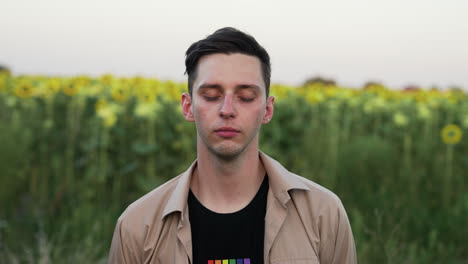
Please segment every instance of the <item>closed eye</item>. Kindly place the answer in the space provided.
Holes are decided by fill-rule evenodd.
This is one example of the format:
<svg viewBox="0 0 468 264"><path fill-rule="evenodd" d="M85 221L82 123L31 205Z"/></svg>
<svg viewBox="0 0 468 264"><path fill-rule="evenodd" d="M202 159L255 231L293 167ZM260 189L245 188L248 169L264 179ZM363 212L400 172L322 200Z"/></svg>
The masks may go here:
<svg viewBox="0 0 468 264"><path fill-rule="evenodd" d="M240 97L240 100L244 102L252 102L255 98Z"/></svg>
<svg viewBox="0 0 468 264"><path fill-rule="evenodd" d="M210 101L215 101L219 99L219 96L204 96L205 100Z"/></svg>

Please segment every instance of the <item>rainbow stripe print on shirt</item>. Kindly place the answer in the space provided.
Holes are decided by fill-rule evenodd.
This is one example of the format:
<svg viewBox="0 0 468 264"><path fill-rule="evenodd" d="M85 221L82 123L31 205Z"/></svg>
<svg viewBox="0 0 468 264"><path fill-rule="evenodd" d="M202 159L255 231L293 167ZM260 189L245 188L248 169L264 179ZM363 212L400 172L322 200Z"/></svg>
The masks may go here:
<svg viewBox="0 0 468 264"><path fill-rule="evenodd" d="M245 258L241 259L233 259L215 260L208 260L208 264L251 264L250 259L251 258Z"/></svg>

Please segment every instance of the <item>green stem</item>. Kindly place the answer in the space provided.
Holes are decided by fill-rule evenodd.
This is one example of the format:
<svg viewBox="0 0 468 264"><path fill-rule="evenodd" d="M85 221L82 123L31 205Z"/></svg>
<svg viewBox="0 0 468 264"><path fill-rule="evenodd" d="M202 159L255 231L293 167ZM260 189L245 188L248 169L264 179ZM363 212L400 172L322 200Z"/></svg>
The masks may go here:
<svg viewBox="0 0 468 264"><path fill-rule="evenodd" d="M73 155L74 149L75 133L76 119L75 121L76 112L75 114L76 109L75 104L76 104L74 98L73 98L68 110L68 133L66 150L65 154L66 162L65 161L66 166L65 171L66 169L65 178L65 188L68 188L68 185L72 183L71 182L73 177Z"/></svg>
<svg viewBox="0 0 468 264"><path fill-rule="evenodd" d="M412 153L411 155L412 147L412 139L411 135L407 130L404 135L403 144L403 169L401 174L403 179L407 182L407 185L410 192L413 196L414 199L417 199L418 195L418 190L419 182L417 173L413 174L411 170L412 162Z"/></svg>
<svg viewBox="0 0 468 264"><path fill-rule="evenodd" d="M74 170L75 151L76 139L78 135L80 127L80 122L81 114L84 108L85 98L74 96L71 100L68 110L68 133L66 149L65 156L65 162L66 166L65 171L65 180L62 186L62 195L69 191L70 187L74 186Z"/></svg>
<svg viewBox="0 0 468 264"><path fill-rule="evenodd" d="M40 172L41 170L40 176L41 180L40 187L41 196L44 200L39 202L41 206L46 204L48 200L49 184L50 184L48 180L51 174L50 165L45 165L52 163L50 158L51 154L49 148L49 144L48 140L42 140L40 146L40 158L42 166ZM45 98L46 107L46 111L44 120L48 123L43 123L42 132L43 138L47 138L47 136L50 132L52 128L53 123L53 98Z"/></svg>
<svg viewBox="0 0 468 264"><path fill-rule="evenodd" d="M108 167L107 150L109 138L109 130L101 124L100 129L100 136L99 134L100 140L98 157L99 165L98 176L97 178L100 184L104 182L106 178L106 176L108 172Z"/></svg>
<svg viewBox="0 0 468 264"><path fill-rule="evenodd" d="M380 114L381 113L376 113L374 116L375 120L374 118L373 131L374 136L378 137L379 129L381 121Z"/></svg>
<svg viewBox="0 0 468 264"><path fill-rule="evenodd" d="M343 125L341 136L341 142L345 143L346 144L349 138L351 121L352 120L353 110L348 107L346 108L343 114L343 120L344 118Z"/></svg>
<svg viewBox="0 0 468 264"><path fill-rule="evenodd" d="M154 121L151 117L147 122L147 144L151 146L154 146L156 142L155 141L155 134ZM154 153L153 151L148 155L148 159L146 165L146 169L147 177L155 177L155 162Z"/></svg>
<svg viewBox="0 0 468 264"><path fill-rule="evenodd" d="M328 122L329 122L328 126L330 138L330 151L328 163L329 163L329 168L327 177L329 178L330 182L330 188L334 188L336 183L337 171L338 154L339 140L339 129L338 114L336 109L331 110L333 111L329 111L329 117Z"/></svg>
<svg viewBox="0 0 468 264"><path fill-rule="evenodd" d="M411 136L409 132L406 132L404 136L404 162L405 170L409 173L410 168L411 168L412 159L411 152L412 144L412 140Z"/></svg>
<svg viewBox="0 0 468 264"><path fill-rule="evenodd" d="M447 144L446 149L446 162L444 182L444 191L443 195L444 199L444 205L449 206L451 190L450 189L452 180L453 168L453 152L454 146L450 144Z"/></svg>

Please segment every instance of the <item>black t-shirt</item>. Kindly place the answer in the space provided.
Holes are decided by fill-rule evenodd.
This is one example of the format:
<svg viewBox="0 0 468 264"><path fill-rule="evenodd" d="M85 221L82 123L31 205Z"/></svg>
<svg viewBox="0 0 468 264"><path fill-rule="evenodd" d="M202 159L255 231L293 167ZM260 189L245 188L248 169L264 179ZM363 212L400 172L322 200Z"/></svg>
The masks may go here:
<svg viewBox="0 0 468 264"><path fill-rule="evenodd" d="M204 207L190 190L188 201L189 211L189 218L191 226L193 262L195 264L263 264L264 234L267 195L269 186L267 174L264 179L257 193L252 201L245 207L238 212L224 214L216 213Z"/></svg>

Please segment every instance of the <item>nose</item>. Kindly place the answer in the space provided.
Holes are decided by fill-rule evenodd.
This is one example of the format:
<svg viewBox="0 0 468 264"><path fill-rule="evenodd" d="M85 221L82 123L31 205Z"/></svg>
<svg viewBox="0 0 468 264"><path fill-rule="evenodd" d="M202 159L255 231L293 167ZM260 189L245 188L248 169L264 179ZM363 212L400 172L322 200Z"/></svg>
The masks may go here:
<svg viewBox="0 0 468 264"><path fill-rule="evenodd" d="M222 105L220 111L220 116L223 118L230 118L235 117L236 113L235 114L234 101L234 96L231 94L226 94L222 103Z"/></svg>

